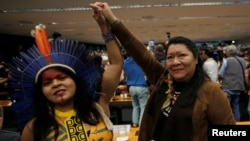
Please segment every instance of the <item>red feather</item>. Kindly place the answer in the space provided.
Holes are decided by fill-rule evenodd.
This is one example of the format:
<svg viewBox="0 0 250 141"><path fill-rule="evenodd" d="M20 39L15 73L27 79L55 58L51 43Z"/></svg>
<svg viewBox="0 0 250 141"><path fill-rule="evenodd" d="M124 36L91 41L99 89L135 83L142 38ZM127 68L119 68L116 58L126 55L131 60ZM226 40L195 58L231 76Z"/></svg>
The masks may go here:
<svg viewBox="0 0 250 141"><path fill-rule="evenodd" d="M51 46L49 42L48 38L45 28L45 26L40 24L36 26L35 33L35 38L38 49L43 56L47 59L49 65L51 62L50 54L51 48Z"/></svg>

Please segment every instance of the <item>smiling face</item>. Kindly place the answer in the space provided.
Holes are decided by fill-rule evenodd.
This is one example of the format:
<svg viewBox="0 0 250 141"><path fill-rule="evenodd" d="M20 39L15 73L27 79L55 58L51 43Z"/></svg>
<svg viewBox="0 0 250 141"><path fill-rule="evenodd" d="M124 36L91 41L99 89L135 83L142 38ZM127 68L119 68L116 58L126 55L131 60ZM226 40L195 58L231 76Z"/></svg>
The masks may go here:
<svg viewBox="0 0 250 141"><path fill-rule="evenodd" d="M192 52L183 44L171 44L168 49L167 51L166 62L166 66L168 70L170 75L172 76L175 81L182 82L187 82L191 79L194 74L196 66L198 62L197 58L195 58Z"/></svg>
<svg viewBox="0 0 250 141"><path fill-rule="evenodd" d="M69 75L62 71L58 69L54 68L50 68L46 70L41 74L42 86L42 90L45 97L50 101L54 103L56 104L54 105L60 105L71 104L72 107L73 103L73 98L75 94L76 90L76 86L74 81Z"/></svg>

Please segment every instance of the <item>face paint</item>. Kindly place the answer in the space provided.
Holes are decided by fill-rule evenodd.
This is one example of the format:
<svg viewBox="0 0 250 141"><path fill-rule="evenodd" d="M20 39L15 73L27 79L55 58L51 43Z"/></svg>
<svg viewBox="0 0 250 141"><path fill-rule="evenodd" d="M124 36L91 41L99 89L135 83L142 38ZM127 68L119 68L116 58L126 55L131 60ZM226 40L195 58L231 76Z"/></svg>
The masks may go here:
<svg viewBox="0 0 250 141"><path fill-rule="evenodd" d="M63 102L64 100L63 96L61 94L60 96L60 101Z"/></svg>
<svg viewBox="0 0 250 141"><path fill-rule="evenodd" d="M65 75L63 72L59 71L45 71L42 75L42 82L47 81L52 81L52 80L64 75Z"/></svg>
<svg viewBox="0 0 250 141"><path fill-rule="evenodd" d="M69 101L73 101L73 98L75 94L76 88L76 86L74 80L66 73L60 70L53 68L51 68L46 70L41 74L42 84L42 91L46 98L52 102L61 104Z"/></svg>

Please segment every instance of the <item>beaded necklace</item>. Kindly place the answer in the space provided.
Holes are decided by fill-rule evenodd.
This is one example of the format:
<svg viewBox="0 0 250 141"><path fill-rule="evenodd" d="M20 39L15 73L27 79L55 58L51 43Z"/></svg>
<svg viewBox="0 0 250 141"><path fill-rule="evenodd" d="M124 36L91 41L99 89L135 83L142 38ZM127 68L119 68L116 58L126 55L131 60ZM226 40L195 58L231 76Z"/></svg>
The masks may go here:
<svg viewBox="0 0 250 141"><path fill-rule="evenodd" d="M174 105L175 102L181 93L176 91L173 86L173 81L172 77L168 76L167 80L168 86L168 88L166 92L165 91L166 96L167 94L166 99L161 109L162 109L163 114L168 117L173 105Z"/></svg>

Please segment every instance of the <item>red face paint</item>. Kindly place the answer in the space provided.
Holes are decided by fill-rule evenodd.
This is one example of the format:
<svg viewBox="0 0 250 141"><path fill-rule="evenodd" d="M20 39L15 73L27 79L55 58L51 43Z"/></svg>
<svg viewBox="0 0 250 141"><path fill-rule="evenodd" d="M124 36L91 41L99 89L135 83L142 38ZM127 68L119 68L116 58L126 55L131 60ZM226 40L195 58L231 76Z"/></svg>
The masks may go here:
<svg viewBox="0 0 250 141"><path fill-rule="evenodd" d="M60 101L63 102L64 100L63 96L61 94L60 96Z"/></svg>
<svg viewBox="0 0 250 141"><path fill-rule="evenodd" d="M41 78L42 76L42 82L47 81L52 81L52 80L57 78L63 75L67 75L61 71L51 68L52 69L49 69L43 72Z"/></svg>
<svg viewBox="0 0 250 141"><path fill-rule="evenodd" d="M63 72L56 69L51 68L43 72L41 78L42 76L42 84L46 86L47 85L49 86L54 84L53 83L52 81L56 79L61 79L62 76L63 78L66 74ZM57 96L59 97L61 102L63 102L65 100L62 94L58 94Z"/></svg>
<svg viewBox="0 0 250 141"><path fill-rule="evenodd" d="M58 102L63 103L66 101L72 101L73 103L73 100L72 100L74 96L76 88L76 86L73 79L66 73L55 68L51 68L46 70L41 74L42 85L42 89L43 93L47 99L54 102Z"/></svg>

